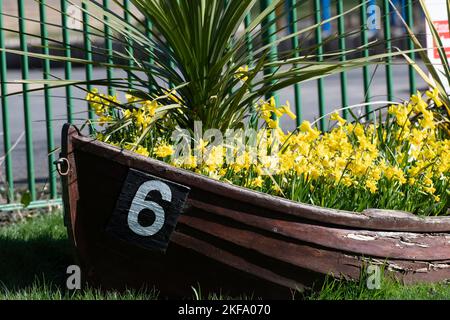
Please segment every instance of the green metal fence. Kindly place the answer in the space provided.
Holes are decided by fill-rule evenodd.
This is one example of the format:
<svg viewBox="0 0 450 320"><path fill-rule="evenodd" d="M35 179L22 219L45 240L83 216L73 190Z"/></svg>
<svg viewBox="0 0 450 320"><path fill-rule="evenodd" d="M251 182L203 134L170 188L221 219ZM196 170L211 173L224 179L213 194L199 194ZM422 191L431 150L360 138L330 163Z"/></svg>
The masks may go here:
<svg viewBox="0 0 450 320"><path fill-rule="evenodd" d="M33 103L30 93L23 94L23 110L25 133L25 149L28 193L31 201L27 208L38 208L61 203L58 192L58 181L53 163L55 159L55 133L61 129L54 126L54 102L52 96L52 89L46 85L43 92L45 111L45 127L48 157L46 166L48 173L46 180L48 190L43 199L38 195L35 168L32 121L30 113ZM18 112L16 106L12 107L8 95L8 75L7 54L1 50L0 57L2 134L4 154L2 182L6 200L0 207L2 211L21 209L23 205L15 194L16 186L15 172L13 172L13 158L10 152L13 146L10 120L12 112ZM70 58L74 52L71 37L74 32L68 25L69 15L67 11L70 4L70 0L60 0L59 7L62 11L59 29L61 33L62 56ZM39 34L42 53L49 54L48 12L52 9L48 4L49 0L39 0L39 17L34 18L41 21ZM29 50L28 41L30 36L27 30L25 6L29 0L16 0L18 11L18 28L17 35L21 51ZM376 2L382 9L383 32L385 51L392 52L391 19L393 12L389 0L381 0ZM367 27L367 5L373 1L362 0L353 2L361 5L359 9L361 43L364 48L361 54L366 58L369 54L369 37ZM85 53L85 59L92 60L94 55L89 14L83 13L82 43ZM341 62L346 60L348 49L345 37L345 17L340 17L335 21L336 27L335 33ZM298 31L298 5L309 1L286 0L284 10L288 10L287 31L293 33ZM109 65L113 63L113 51L112 30L104 23L103 30L106 39L103 44L104 54ZM340 76L341 105L346 108L349 104L349 93L348 74L344 71ZM68 123L74 121L74 103L72 87L65 87L65 104ZM388 60L386 66L386 97L392 101L394 91L392 60ZM298 83L293 86L295 108L297 115L297 125L302 119L302 96L304 92ZM6 0L0 0L0 48L6 49L5 32L5 18L9 13L4 11ZM324 80L320 79L317 84L318 115L322 117L325 113L325 87ZM369 67L363 67L361 71L363 75L364 100L368 103L371 99L371 77ZM323 29L318 27L314 34L315 43L319 45L316 52L318 61L323 61L325 52ZM310 5L314 10L313 21L322 22L322 0L310 0ZM26 80L30 77L29 56L21 56L21 77ZM404 1L407 23L413 27L413 0ZM267 39L276 37L274 24L269 21L275 18L272 16L261 24L268 29L265 33ZM49 60L43 62L42 69L42 79L51 79L52 68ZM335 13L342 14L345 10L346 0L336 0L331 2ZM69 80L73 78L73 64L67 60L63 65L65 78ZM408 79L411 93L417 91L414 70L410 67ZM92 64L85 67L85 76L88 81L94 78ZM299 38L295 37L290 40L293 48L301 46ZM115 0L102 0L103 7L108 10ZM107 67L106 78L111 81L114 76L114 70ZM272 0L260 0L261 10L270 4ZM147 34L151 36L152 22L147 20ZM247 41L247 50L252 52L254 44ZM247 27L251 22L251 14L244 19ZM277 48L273 47L270 55L277 56ZM121 4L127 8L131 3L125 0ZM349 117L348 110L343 110L344 119ZM24 92L29 89L29 84L22 84ZM325 128L325 118L320 121L321 128ZM124 13L123 19L130 21L131 17ZM126 51L132 53L133 48L130 43ZM408 48L413 49L412 41L407 42ZM113 88L109 85L108 93L113 94ZM86 9L88 4L83 3L81 8ZM88 115L91 119L95 116L89 111ZM131 58L128 63L134 64ZM413 60L415 55L409 54ZM366 111L371 111L369 105Z"/></svg>

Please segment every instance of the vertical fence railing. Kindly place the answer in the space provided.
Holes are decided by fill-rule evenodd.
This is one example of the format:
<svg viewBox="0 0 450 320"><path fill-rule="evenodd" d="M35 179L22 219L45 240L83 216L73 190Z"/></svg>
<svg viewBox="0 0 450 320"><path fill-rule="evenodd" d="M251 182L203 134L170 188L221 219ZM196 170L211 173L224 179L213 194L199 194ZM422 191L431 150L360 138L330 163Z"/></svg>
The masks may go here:
<svg viewBox="0 0 450 320"><path fill-rule="evenodd" d="M35 177L34 164L33 135L30 107L30 102L28 90L29 90L29 85L25 82L22 84L23 96L23 107L24 113L25 135L26 152L27 172L28 189L30 195L31 201L35 201L36 199ZM29 78L29 68L28 47L26 31L25 8L24 0L18 0L19 28L19 32L20 50L25 53L21 57L21 62L22 80L27 81Z"/></svg>
<svg viewBox="0 0 450 320"><path fill-rule="evenodd" d="M70 32L68 26L68 15L67 11L68 7L68 0L61 0L60 2L61 10L61 14L62 34L64 49L64 56L68 59L71 59L72 54L70 44ZM66 101L67 115L67 119L69 123L73 123L73 112L72 89L70 85L65 88L66 94ZM68 60L65 63L65 79L68 80L72 79L72 63Z"/></svg>
<svg viewBox="0 0 450 320"><path fill-rule="evenodd" d="M253 66L253 44L250 32L247 32L245 37L246 41L246 51L248 55L247 63L249 66ZM247 14L244 20L244 25L246 30L250 27L252 16L251 18L251 14Z"/></svg>
<svg viewBox="0 0 450 320"><path fill-rule="evenodd" d="M134 56L134 51L133 44L127 39L125 40L129 43L127 47L127 53L129 57L128 64L130 68L134 66L134 61L132 57ZM131 18L129 12L129 5L130 1L129 0L125 0L123 1L124 15L124 19L127 24L130 24L131 20L130 21ZM133 79L131 71L127 72L128 81L128 85L131 90L133 87Z"/></svg>
<svg viewBox="0 0 450 320"><path fill-rule="evenodd" d="M298 0L289 0L287 8L288 8L288 19L289 31L292 35L298 32L298 25L297 27L298 19L297 9ZM302 118L301 91L300 86L297 82L294 86L294 98L295 108L297 116L296 123L298 127L302 123ZM299 55L299 38L300 37L296 36L292 38L291 43L294 53L293 57L298 59ZM293 68L297 68L297 64L294 64Z"/></svg>
<svg viewBox="0 0 450 320"><path fill-rule="evenodd" d="M0 84L2 111L3 139L5 171L5 178L7 198L8 202L14 201L14 179L12 165L12 161L10 152L11 148L10 124L9 103L7 95L8 94L7 83L7 61L5 49L5 39L4 24L3 13L4 1L0 0L0 47L2 50L0 53L0 66L1 86Z"/></svg>
<svg viewBox="0 0 450 320"><path fill-rule="evenodd" d="M361 43L364 48L363 53L363 58L368 58L369 56L368 42L369 42L368 36L367 23L367 0L361 0L360 14L361 28ZM367 66L363 66L363 79L364 99L365 103L369 103L371 99L370 80L369 66L365 65ZM370 105L366 105L366 114L370 117L371 108Z"/></svg>
<svg viewBox="0 0 450 320"><path fill-rule="evenodd" d="M324 82L323 77L317 80L318 101L319 113L320 121L319 122L321 130L325 130L326 126L326 122L324 117L325 113L325 105L324 86ZM317 47L317 61L321 62L325 61L323 56L324 52L322 37L322 26L318 26L315 31L315 35ZM315 22L317 24L322 22L322 15L321 4L320 0L314 0Z"/></svg>
<svg viewBox="0 0 450 320"><path fill-rule="evenodd" d="M55 147L53 129L53 116L51 94L49 85L45 84L44 87L44 102L45 108L46 130L47 141L48 163L48 174L50 194L51 199L57 199L57 183L56 174L54 166L55 156L54 152ZM48 55L50 52L49 47L47 23L47 15L46 0L42 0L39 4L39 13L41 22L40 27L40 32L42 51L43 55ZM51 75L50 60L46 59L43 62L43 80L51 80Z"/></svg>
<svg viewBox="0 0 450 320"><path fill-rule="evenodd" d="M346 44L345 29L345 23L343 14L344 12L344 5L343 0L337 0L336 4L337 8L336 9L338 17L338 35L339 49L341 53L340 60L341 62L345 62L347 60L346 53L347 48ZM340 73L341 98L341 102L343 110L342 114L344 119L348 119L349 114L348 109L345 108L349 105L348 101L347 88L347 74L345 71Z"/></svg>
<svg viewBox="0 0 450 320"><path fill-rule="evenodd" d="M145 22L146 34L149 39L152 39L153 35L152 36L153 29L153 25L151 20L147 18L145 18ZM150 66L153 65L154 61L154 56L153 58L154 50L151 49L153 48L148 48L149 59L148 62ZM148 87L150 95L153 91L154 91L155 87L154 83L151 82L149 76L149 82Z"/></svg>
<svg viewBox="0 0 450 320"><path fill-rule="evenodd" d="M263 20L261 27L262 28L263 44L266 45L275 41L276 41L276 16L274 11L269 14L267 18ZM273 45L269 51L268 57L269 61L277 60L278 54L278 50L277 46ZM263 10L267 8L268 6L272 4L272 0L261 0L261 9ZM276 92L271 92L267 94L266 99L273 97L278 105L278 97ZM264 71L265 74L271 74L276 72L276 68L272 67L270 68L266 68ZM273 114L273 118L275 119L277 115Z"/></svg>
<svg viewBox="0 0 450 320"><path fill-rule="evenodd" d="M414 26L413 5L412 0L406 0L406 8L405 8L408 27L414 30ZM413 66L409 64L408 69L409 67L409 76L410 92L411 94L415 94L417 89L416 86L415 71ZM415 48L414 43L412 39L408 37L408 50L412 50ZM413 60L415 60L415 53L411 51L408 56Z"/></svg>
<svg viewBox="0 0 450 320"><path fill-rule="evenodd" d="M55 157L54 119L52 101L52 87L46 84L43 91L45 112L48 164L49 200L37 200L33 139L33 129L30 110L32 106L29 93L23 94L23 111L24 115L27 185L32 201L29 208L47 206L51 203L59 203L56 174L53 165ZM0 204L0 210L13 210L22 207L14 197L16 183L13 168L12 148L10 103L8 95L8 75L5 30L4 7L5 1L0 0L0 73L1 80L0 94L4 156L4 181L8 204ZM310 2L314 11L312 17L313 22L322 24L314 31L316 61L324 61L325 52L324 41L326 36L336 34L338 38L339 59L343 62L347 60L346 23L345 13L347 2L343 0L330 1L316 0ZM20 48L26 54L20 57L22 79L30 79L25 6L28 2L24 0L16 0L18 8L18 37ZM105 13L103 20L104 41L106 67L106 75L108 82L108 93L112 96L115 92L112 83L114 79L113 31L108 25L108 17ZM62 49L62 56L69 59L73 56L70 32L68 10L69 0L60 0ZM84 59L91 61L98 58L94 55L92 34L90 25L89 4L82 1L83 42L80 46L84 49L85 54ZM40 0L39 5L41 52L45 55L50 53L47 7L47 0ZM388 53L393 51L391 30L392 18L396 15L388 0L382 0L382 6L385 49ZM294 0L286 0L284 4L288 23L286 30L291 34L298 32L299 11L300 1ZM369 40L367 26L367 0L357 1L361 6L359 14L361 26L360 32L363 57L369 57ZM275 11L261 23L263 44L271 43L277 39L276 15ZM325 129L325 95L324 80L320 79L317 83L318 116L322 118L319 124L321 129ZM386 93L388 100L394 99L393 62L389 57L386 61ZM345 71L340 73L341 104L344 108L349 106L348 75ZM402 12L409 27L414 28L413 8L414 0L402 0L403 7L397 8ZM298 115L297 124L302 120L301 88L299 84L293 84L295 109ZM367 66L362 68L364 100L370 102L370 70ZM73 104L72 89L66 86L65 95L68 122L73 122ZM253 65L254 44L251 36L247 35L246 49L249 54L248 65ZM409 65L408 78L411 93L415 93L417 87L414 69ZM132 16L125 11L130 9L131 2L124 0L115 2L124 8L123 19L130 24ZM331 22L321 23L327 17L331 15L334 2L336 14L340 15L336 20L338 30L333 30ZM51 65L49 60L44 60L42 66L43 80L51 80ZM296 36L290 39L290 44L294 51L294 57L299 57L300 38ZM64 79L72 80L72 64L68 59L64 64ZM85 68L85 77L88 82L94 78L94 69L90 63ZM275 44L269 51L269 59L278 59L278 49ZM126 52L132 57L134 48L128 39L124 39ZM146 19L145 24L147 37L152 37L152 22ZM100 1L107 13L113 3L109 0ZM260 0L261 9L265 9L273 3L271 0ZM253 20L250 13L244 19L246 30ZM405 44L409 50L414 49L414 43L408 39ZM29 88L28 83L22 83L25 93ZM264 71L270 73L275 72L276 68L269 68ZM343 110L343 116L348 119L349 111ZM94 119L95 115L89 110L88 115L90 119ZM149 59L148 63L152 63L152 51L149 51ZM277 92L272 92L266 98L277 96ZM133 67L134 61L130 58L128 65ZM88 84L85 89L89 91L93 88ZM411 58L415 58L414 53L408 53ZM131 86L131 76L128 72L129 82ZM119 16L121 12L113 12Z"/></svg>
<svg viewBox="0 0 450 320"><path fill-rule="evenodd" d="M391 26L391 15L390 4L389 0L383 0L384 27L384 35L386 46L386 52L391 54L392 50ZM386 75L387 97L388 101L392 101L394 96L393 91L393 85L392 62L392 58L388 57L386 62Z"/></svg>
<svg viewBox="0 0 450 320"><path fill-rule="evenodd" d="M254 49L253 41L251 35L252 30L248 30L251 24L252 18L251 12L245 16L244 21L244 26L246 31L245 38L245 44L247 56L247 64L250 68L253 67L254 63L254 59L253 55ZM252 109L250 119L250 125L253 127L257 127L258 123L258 118L257 113L255 109ZM253 89L250 85L249 89L253 91ZM253 104L254 102L255 101L250 102Z"/></svg>
<svg viewBox="0 0 450 320"><path fill-rule="evenodd" d="M89 61L93 60L92 44L91 39L90 20L88 12L87 13L88 8L88 4L86 2L82 2L82 7L83 37L85 57L84 58ZM86 89L89 93L93 89L90 83L93 79L93 64L86 64L85 69L85 77L87 82ZM92 108L90 108L88 103L87 107L88 111L88 117L91 122L94 120L94 113ZM94 126L90 125L90 132L93 133L93 127Z"/></svg>
<svg viewBox="0 0 450 320"><path fill-rule="evenodd" d="M111 29L108 25L108 18L106 15L103 17L104 21L105 47L107 56L106 61L108 65L106 69L108 85L108 92L109 96L114 94L114 89L111 85L111 84L114 74L113 68L111 66L113 63L113 45L111 37ZM103 0L102 4L105 11L109 11L110 7L109 0Z"/></svg>

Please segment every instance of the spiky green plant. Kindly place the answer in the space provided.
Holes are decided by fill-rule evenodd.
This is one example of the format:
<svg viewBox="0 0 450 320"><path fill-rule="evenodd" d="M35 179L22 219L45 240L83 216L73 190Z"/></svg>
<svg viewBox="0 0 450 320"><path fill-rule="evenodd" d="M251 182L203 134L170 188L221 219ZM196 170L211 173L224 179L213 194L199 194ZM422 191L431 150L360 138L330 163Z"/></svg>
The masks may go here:
<svg viewBox="0 0 450 320"><path fill-rule="evenodd" d="M442 40L429 12L425 1L419 0L419 2L425 16L426 23L428 26L433 40L437 47L437 51L439 56L439 64L434 64L430 59L425 48L422 45L414 32L403 19L401 15L398 11L396 12L402 21L407 31L408 35L418 50L420 57L424 63L428 74L413 60L404 52L401 52L409 64L413 66L416 71L424 80L429 86L437 89L437 94L444 104L444 108L439 109L435 108L436 113L441 113L443 126L450 133L450 93L448 88L450 87L450 63ZM450 20L450 0L446 1L448 19ZM439 112L444 109L447 112Z"/></svg>
<svg viewBox="0 0 450 320"><path fill-rule="evenodd" d="M340 17L336 16L319 24L314 24L289 35L281 36L277 22L284 17L274 11L285 3L281 0L265 1L268 5L252 21L242 33L237 31L259 1L253 0L130 0L135 10L119 1L114 0L131 19L126 19L104 7L98 1L81 0L86 4L79 9L90 18L92 35L102 36L121 45L128 50L113 49L112 53L113 59L106 59L109 52L96 48L95 53L105 57L106 62L69 58L49 54L27 53L34 58L70 62L123 70L128 74L128 78L98 79L89 82L83 81L47 80L30 82L44 84L51 87L93 85L110 85L123 92L129 89L133 95L143 100L150 100L166 95L169 88L176 88L181 107L170 110L174 123L192 131L194 121L201 121L204 129L215 128L222 130L239 126L251 112L254 102L293 84L320 78L371 63L383 63L384 54L344 61L338 61L340 53L329 54L326 62L317 62L316 46L308 48L296 48L277 56L277 46L284 41L312 33L323 24ZM99 22L104 23L113 32L109 35L94 25ZM18 50L5 49L8 53L25 54ZM348 10L344 14L360 9L361 4ZM123 109L131 105L113 103ZM61 43L56 39L50 39L53 45ZM254 50L247 51L248 44L254 45ZM307 1L297 1L297 6L303 5ZM151 21L153 28L149 30L147 21ZM162 103L169 104L174 102L162 99ZM244 68L251 62L248 71ZM298 55L301 50L308 53ZM362 50L358 48L347 52Z"/></svg>

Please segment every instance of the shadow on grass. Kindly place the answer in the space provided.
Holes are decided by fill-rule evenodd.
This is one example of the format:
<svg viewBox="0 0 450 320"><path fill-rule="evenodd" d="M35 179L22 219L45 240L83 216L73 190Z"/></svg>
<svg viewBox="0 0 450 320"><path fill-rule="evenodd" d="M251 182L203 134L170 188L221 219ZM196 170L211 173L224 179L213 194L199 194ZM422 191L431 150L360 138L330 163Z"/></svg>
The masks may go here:
<svg viewBox="0 0 450 320"><path fill-rule="evenodd" d="M68 240L66 229L63 224L63 218L60 212L46 214L18 223L0 227L0 299L29 300L73 300L149 300L158 299L158 290L139 291L129 290L122 292L110 291L106 292L100 289L87 287L82 290L68 291L66 287L67 267L74 264L72 249Z"/></svg>
<svg viewBox="0 0 450 320"><path fill-rule="evenodd" d="M45 282L61 288L65 286L67 267L73 263L72 253L62 223L62 217L58 215L53 215L49 217L39 217L29 221L10 226L0 228L0 285L5 289L9 291L17 291L31 286L37 282Z"/></svg>

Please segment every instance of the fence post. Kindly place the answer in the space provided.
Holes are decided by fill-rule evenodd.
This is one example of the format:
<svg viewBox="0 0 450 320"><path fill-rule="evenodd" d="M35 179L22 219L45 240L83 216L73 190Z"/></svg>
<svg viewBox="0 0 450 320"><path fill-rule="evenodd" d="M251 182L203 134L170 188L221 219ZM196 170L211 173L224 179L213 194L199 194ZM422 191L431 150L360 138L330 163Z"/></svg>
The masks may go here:
<svg viewBox="0 0 450 320"><path fill-rule="evenodd" d="M252 39L249 32L247 30L251 24L252 18L251 13L251 9L250 11L245 17L244 21L244 25L246 32L245 38L246 46L246 51L248 56L247 63L250 69L251 68L252 68L254 63L253 54L253 49L254 51ZM250 116L250 125L253 127L257 127L258 123L258 119L256 109L252 108L251 107ZM254 101L250 102L253 106ZM250 87L251 91L252 87Z"/></svg>
<svg viewBox="0 0 450 320"><path fill-rule="evenodd" d="M103 17L104 27L105 41L105 45L107 53L107 61L108 65L111 65L114 63L113 58L113 48L111 36L111 30L107 23L108 23L108 18L106 15ZM114 95L114 89L111 84L112 83L113 73L113 68L110 66L108 66L106 70L107 75L108 87L108 94L110 95ZM110 7L109 6L109 0L103 0L103 8L105 11L109 11Z"/></svg>
<svg viewBox="0 0 450 320"><path fill-rule="evenodd" d="M263 20L261 27L263 30L263 43L266 45L275 41L276 41L276 15L274 11L269 14L267 18ZM274 45L270 48L269 55L269 61L273 61L277 60L278 54L278 49L276 45ZM261 6L262 10L266 9L272 2L272 0L261 0ZM266 95L266 99L270 99L270 97L274 96L277 106L279 102L278 97L275 92L271 92ZM272 67L264 69L264 74L272 74L276 72L276 68ZM273 117L275 120L275 116L273 113Z"/></svg>
<svg viewBox="0 0 450 320"><path fill-rule="evenodd" d="M288 22L289 26L289 33L293 34L298 32L298 28L297 23L298 23L297 4L297 0L290 0L288 6L289 14L289 18ZM300 126L302 119L301 93L300 85L297 82L294 85L294 92L295 106L297 117L296 122L297 126ZM294 58L299 58L299 41L298 36L293 37L291 41L292 48L294 51ZM293 67L297 67L296 63Z"/></svg>
<svg viewBox="0 0 450 320"><path fill-rule="evenodd" d="M414 28L413 5L412 0L407 0L406 7L406 11L407 23L409 27L412 31ZM410 93L415 95L417 88L416 86L415 71L413 66L409 64L408 66L409 70L409 75ZM408 38L408 50L414 50L415 48L413 40L409 36ZM413 60L415 60L415 52L411 52L407 55Z"/></svg>
<svg viewBox="0 0 450 320"><path fill-rule="evenodd" d="M360 14L361 28L361 41L364 48L363 53L363 58L368 58L369 56L368 42L367 19L367 4L366 0L361 0ZM369 68L366 64L363 67L363 78L364 98L365 103L369 103L371 99L370 81ZM368 104L365 108L366 116L367 120L371 118L371 108Z"/></svg>
<svg viewBox="0 0 450 320"><path fill-rule="evenodd" d="M0 47L2 50L0 53L0 59L1 91L2 114L3 136L3 142L5 157L5 172L8 203L12 201L14 197L14 180L10 153L11 149L11 145L10 128L9 120L10 120L8 99L6 95L8 94L7 83L7 59L5 50L5 37L3 17L3 0L0 0Z"/></svg>
<svg viewBox="0 0 450 320"><path fill-rule="evenodd" d="M36 200L35 179L34 162L34 156L32 132L32 126L30 109L29 92L28 94L29 86L26 82L22 85L23 95L23 107L24 111L25 133L26 152L28 180L28 187L31 198L31 201ZM26 32L26 28L25 9L24 0L18 0L19 26L20 50L25 53L21 58L21 63L22 79L26 81L29 79L29 69L28 48Z"/></svg>
<svg viewBox="0 0 450 320"><path fill-rule="evenodd" d="M52 122L53 118L52 104L49 85L45 84L44 87L44 99L45 107L46 127L48 162L48 171L49 177L50 195L52 199L57 199L56 174L54 167L55 156L54 153L55 147L54 143L53 126ZM41 19L40 30L42 52L45 56L50 54L49 46L47 25L46 4L46 0L41 0L39 3L40 21ZM43 76L44 80L50 80L50 60L46 59L43 62Z"/></svg>
<svg viewBox="0 0 450 320"><path fill-rule="evenodd" d="M128 39L126 39L128 43L127 48L128 53L129 57L128 63L129 67L133 67L134 65L134 59L133 61L134 52L133 43ZM123 15L124 19L127 24L130 24L129 5L130 0L123 0ZM128 85L131 90L133 87L133 79L131 71L127 71ZM129 32L128 28L127 29Z"/></svg>
<svg viewBox="0 0 450 320"><path fill-rule="evenodd" d="M392 53L391 25L390 14L391 13L389 0L383 0L383 9L385 17L384 22L384 34L386 45L386 49L387 53ZM386 70L387 97L389 101L393 101L393 85L392 76L393 78L392 71L392 57L389 56L387 59Z"/></svg>
<svg viewBox="0 0 450 320"><path fill-rule="evenodd" d="M324 82L323 77L317 80L318 95L319 103L319 114L320 120L319 122L321 130L325 130L325 117L324 119L325 111L325 107L324 86ZM321 25L315 29L315 33L317 48L317 61L322 62L324 61L323 56L324 52L322 40L322 30ZM315 23L318 24L322 22L321 5L320 0L315 0L314 3L315 19Z"/></svg>
<svg viewBox="0 0 450 320"><path fill-rule="evenodd" d="M61 12L62 30L64 50L64 54L67 59L71 59L71 52L69 30L67 20L67 0L61 0ZM73 123L73 109L72 94L72 90L71 86L65 86L66 96L67 119L69 123ZM69 61L65 61L65 80L72 80L72 63Z"/></svg>
<svg viewBox="0 0 450 320"><path fill-rule="evenodd" d="M153 29L153 25L149 18L145 18L146 34L149 39L151 39L153 35L152 34ZM149 93L150 96L151 94L156 88L150 77L150 75L148 75L148 79L149 85L148 87ZM148 62L150 66L153 65L154 61L154 60L153 56L154 52L152 48L149 48L148 50L149 55L149 59Z"/></svg>
<svg viewBox="0 0 450 320"><path fill-rule="evenodd" d="M344 14L343 0L338 0L337 3L338 25L339 49L342 53L340 59L341 62L345 62L347 60L345 52L346 50L345 26ZM345 71L340 73L341 91L341 103L343 108L348 107L347 84L348 86L347 79L347 75ZM346 108L342 112L344 119L348 119L349 112Z"/></svg>
<svg viewBox="0 0 450 320"><path fill-rule="evenodd" d="M83 14L82 12L83 28L83 39L84 45L85 59L89 61L93 61L92 45L90 35L91 31L90 31L88 7L87 3L83 1L82 6ZM88 83L91 82L93 78L93 68L92 64L86 64L85 69L85 75L87 83L86 88L87 91L90 92L92 91L92 84ZM92 122L94 119L94 113L92 109L87 102L88 113L88 117L90 122L90 132L93 133L93 129Z"/></svg>
<svg viewBox="0 0 450 320"><path fill-rule="evenodd" d="M247 62L250 68L251 67L253 66L253 46L252 39L249 33L247 32L245 37L246 43L246 49L248 56L248 60ZM244 21L244 25L246 30L250 25L251 23L251 13L248 13L245 18Z"/></svg>

